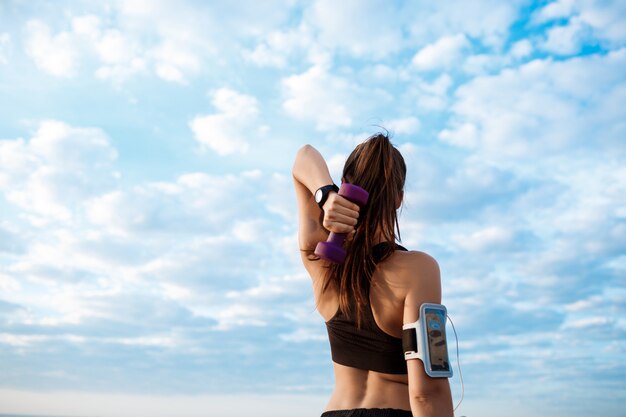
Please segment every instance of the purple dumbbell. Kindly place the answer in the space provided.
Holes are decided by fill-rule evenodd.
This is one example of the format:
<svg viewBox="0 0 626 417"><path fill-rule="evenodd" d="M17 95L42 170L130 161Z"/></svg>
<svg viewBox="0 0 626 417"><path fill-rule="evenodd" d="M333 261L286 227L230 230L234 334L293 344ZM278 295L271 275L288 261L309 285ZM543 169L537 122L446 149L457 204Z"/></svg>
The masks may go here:
<svg viewBox="0 0 626 417"><path fill-rule="evenodd" d="M326 242L319 242L316 247L314 253L321 258L328 261L336 263L343 263L346 256L346 251L342 247L347 235L346 233L335 233L331 232ZM341 196L362 207L367 203L369 195L367 191L355 185L346 183L342 183L338 193Z"/></svg>

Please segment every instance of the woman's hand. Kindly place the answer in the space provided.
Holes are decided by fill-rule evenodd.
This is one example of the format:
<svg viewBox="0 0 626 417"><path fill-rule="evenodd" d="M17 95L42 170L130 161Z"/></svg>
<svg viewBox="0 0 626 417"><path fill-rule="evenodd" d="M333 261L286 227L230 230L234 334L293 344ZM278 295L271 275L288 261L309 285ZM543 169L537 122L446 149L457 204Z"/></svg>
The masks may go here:
<svg viewBox="0 0 626 417"><path fill-rule="evenodd" d="M360 207L356 204L351 202L337 193L331 191L326 202L324 203L323 210L324 214L323 219L323 226L332 233L344 233L348 234L348 239L351 239L355 231L354 227L357 223Z"/></svg>

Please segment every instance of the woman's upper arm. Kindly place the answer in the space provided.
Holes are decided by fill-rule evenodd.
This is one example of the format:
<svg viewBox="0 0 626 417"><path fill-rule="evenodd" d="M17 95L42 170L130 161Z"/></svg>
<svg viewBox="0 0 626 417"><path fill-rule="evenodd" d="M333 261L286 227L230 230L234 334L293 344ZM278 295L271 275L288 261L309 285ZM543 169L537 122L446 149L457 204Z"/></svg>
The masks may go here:
<svg viewBox="0 0 626 417"><path fill-rule="evenodd" d="M420 252L411 252L410 268L406 268L412 276L408 276L407 295L405 299L403 319L404 324L413 323L419 319L419 309L422 303L441 303L441 283L439 266L436 260L426 253ZM447 378L432 378L426 374L422 361L418 359L407 360L409 391L412 397L427 397L449 386Z"/></svg>
<svg viewBox="0 0 626 417"><path fill-rule="evenodd" d="M301 147L297 152L292 171L298 208L299 228L299 242L301 250L314 251L317 242L327 239L329 233L323 226L321 221L322 211L314 200L313 192L319 187L333 182L326 163L322 155L312 146L307 144Z"/></svg>
<svg viewBox="0 0 626 417"><path fill-rule="evenodd" d="M318 242L326 240L329 233L322 225L320 219L322 212L315 201L313 195L308 188L294 177L294 182L296 197L298 208L298 217L299 221L298 234L300 250L310 251L314 250Z"/></svg>

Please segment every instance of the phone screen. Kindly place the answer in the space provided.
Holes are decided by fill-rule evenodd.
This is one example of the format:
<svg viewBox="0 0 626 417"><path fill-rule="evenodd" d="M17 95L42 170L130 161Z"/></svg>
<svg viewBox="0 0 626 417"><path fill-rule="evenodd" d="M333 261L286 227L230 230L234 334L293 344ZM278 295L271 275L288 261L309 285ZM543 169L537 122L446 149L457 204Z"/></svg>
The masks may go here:
<svg viewBox="0 0 626 417"><path fill-rule="evenodd" d="M447 340L445 331L446 315L443 310L430 308L426 308L425 313L427 332L427 337L431 367L432 371L450 371L450 366L447 347Z"/></svg>

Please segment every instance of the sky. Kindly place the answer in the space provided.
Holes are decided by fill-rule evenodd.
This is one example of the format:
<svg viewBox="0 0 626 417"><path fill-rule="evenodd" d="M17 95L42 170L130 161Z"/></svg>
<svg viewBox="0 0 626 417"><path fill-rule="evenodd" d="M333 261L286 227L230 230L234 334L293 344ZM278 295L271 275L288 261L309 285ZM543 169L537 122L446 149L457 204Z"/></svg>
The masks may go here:
<svg viewBox="0 0 626 417"><path fill-rule="evenodd" d="M0 413L120 417L169 416L320 416L334 386L325 322L314 309L311 282L299 260L296 207L291 170L296 151L307 142L323 153L335 182L351 149L383 126L409 166L400 221L402 245L432 255L440 265L444 303L457 329L465 396L456 416L622 416L626 387L626 2L615 0L500 1L492 0L427 2L355 0L201 2L197 1L1 1L0 6ZM462 395L453 334L447 327L455 375L450 381L455 406Z"/></svg>

